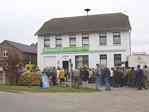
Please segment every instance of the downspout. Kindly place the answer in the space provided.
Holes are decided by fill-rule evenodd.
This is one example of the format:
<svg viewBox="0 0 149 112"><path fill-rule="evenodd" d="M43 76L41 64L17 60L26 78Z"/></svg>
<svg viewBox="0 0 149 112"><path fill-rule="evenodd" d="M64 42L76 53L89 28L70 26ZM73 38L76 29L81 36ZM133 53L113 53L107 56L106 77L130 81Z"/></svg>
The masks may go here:
<svg viewBox="0 0 149 112"><path fill-rule="evenodd" d="M131 57L131 52L132 54L131 49L131 30L130 28L129 35L129 45L130 51L130 55Z"/></svg>

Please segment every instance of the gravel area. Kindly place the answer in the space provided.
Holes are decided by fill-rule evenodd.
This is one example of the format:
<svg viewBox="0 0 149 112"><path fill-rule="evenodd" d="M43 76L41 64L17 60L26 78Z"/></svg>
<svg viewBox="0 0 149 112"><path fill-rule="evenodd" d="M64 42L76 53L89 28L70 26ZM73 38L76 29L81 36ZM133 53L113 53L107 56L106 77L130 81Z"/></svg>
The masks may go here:
<svg viewBox="0 0 149 112"><path fill-rule="evenodd" d="M0 112L149 112L149 90L145 90L139 91L134 89L126 88L117 88L119 89L114 89L111 91L107 91L88 93L12 93L0 92Z"/></svg>

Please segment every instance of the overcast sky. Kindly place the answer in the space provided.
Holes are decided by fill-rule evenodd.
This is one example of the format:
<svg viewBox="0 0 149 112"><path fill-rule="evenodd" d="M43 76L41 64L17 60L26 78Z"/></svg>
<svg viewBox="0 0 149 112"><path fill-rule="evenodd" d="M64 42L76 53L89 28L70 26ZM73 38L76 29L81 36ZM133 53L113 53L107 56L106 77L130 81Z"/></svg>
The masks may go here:
<svg viewBox="0 0 149 112"><path fill-rule="evenodd" d="M132 28L131 38L132 40L132 50L135 51L145 51L149 53L149 21L149 1L147 0L0 0L0 42L6 39L9 40L15 41L27 44L31 44L32 42L36 42L36 38L34 34L41 26L44 22L52 18L57 17L77 16L84 15L86 14L83 9L88 8L93 9L88 13L91 14L96 14L109 13L122 12L128 15L130 19L130 21Z"/></svg>

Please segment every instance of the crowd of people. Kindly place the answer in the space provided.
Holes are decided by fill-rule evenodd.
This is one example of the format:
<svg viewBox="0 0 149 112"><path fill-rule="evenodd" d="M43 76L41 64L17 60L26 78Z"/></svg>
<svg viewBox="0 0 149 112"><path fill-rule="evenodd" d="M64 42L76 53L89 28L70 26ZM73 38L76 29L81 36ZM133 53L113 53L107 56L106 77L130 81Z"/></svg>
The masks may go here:
<svg viewBox="0 0 149 112"><path fill-rule="evenodd" d="M142 69L140 65L137 66L136 69L133 67L119 67L111 68L111 72L110 73L110 69L106 67L102 66L101 68L101 66L97 64L96 75L96 89L100 91L102 89L100 89L104 84L106 88L106 90L111 90L111 86L114 87L121 87L125 86L129 87L136 88L139 90L144 89L148 89L149 85L149 70L147 66L145 65Z"/></svg>
<svg viewBox="0 0 149 112"><path fill-rule="evenodd" d="M101 91L105 86L105 90L111 90L111 87L125 87L123 86L129 87L136 88L139 90L144 89L148 89L149 87L149 70L147 66L147 65L141 67L139 64L136 68L132 67L117 67L111 68L111 69L104 65L98 64L96 64L96 68L89 69L87 66L82 67L74 69L69 70L69 71L66 69L58 67L52 67L50 68L50 72L47 70L42 70L44 71L40 74L45 73L48 77L48 78L50 85L56 85L65 86L69 84L68 82L71 82L71 86L78 88L81 86L84 87L88 87L88 83L95 83L96 85L96 90L99 91ZM21 73L24 72L24 67L20 65L21 66L17 66L17 78L16 82L18 82L18 79ZM32 67L37 69L32 69L34 70L39 71L39 68L37 67ZM31 70L27 67L26 71L30 71Z"/></svg>
<svg viewBox="0 0 149 112"><path fill-rule="evenodd" d="M123 86L129 87L136 88L140 90L143 89L148 89L149 85L149 70L147 66L145 65L142 69L140 65L139 64L136 68L132 67L117 67L111 68L111 69L106 66L98 64L96 65L96 69L90 69L87 67L77 68L73 70L73 68L68 74L68 71L66 71L62 68L57 67L57 70L54 66L50 76L49 77L50 80L52 85L64 85L67 83L65 82L71 81L73 86L77 88L79 88L81 84L82 87L87 87L88 85L88 83L95 82L96 86L96 90L100 91L104 86L105 88L105 90L111 90L111 87L125 87Z"/></svg>
<svg viewBox="0 0 149 112"><path fill-rule="evenodd" d="M50 68L50 72L47 71L49 70L43 70L44 74L45 72L49 78L50 84L53 85L58 85L62 86L63 85L67 85L69 81L70 83L71 81L71 86L79 88L80 86L81 85L85 87L85 86L87 87L88 82L91 82L95 80L95 75L94 70L89 69L86 67L85 67L78 69L71 70L70 72L66 69L58 67L57 66L57 70L55 67L51 67L53 68Z"/></svg>

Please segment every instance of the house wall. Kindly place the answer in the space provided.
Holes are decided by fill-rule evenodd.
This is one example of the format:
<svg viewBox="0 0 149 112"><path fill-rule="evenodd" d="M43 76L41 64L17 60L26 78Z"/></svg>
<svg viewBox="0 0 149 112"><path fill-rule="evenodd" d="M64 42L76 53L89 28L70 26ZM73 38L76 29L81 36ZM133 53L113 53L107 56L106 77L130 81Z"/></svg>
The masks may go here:
<svg viewBox="0 0 149 112"><path fill-rule="evenodd" d="M8 56L6 57L1 57L0 60L0 68L1 66L4 70L5 74L5 81L8 82L15 82L16 80L16 64L18 64L22 59L23 61L24 56L23 58L22 52L21 52L17 49L16 48L9 45L5 43L4 45L1 45L1 53L5 50L7 50L8 54Z"/></svg>
<svg viewBox="0 0 149 112"><path fill-rule="evenodd" d="M1 47L2 45L4 50L4 48L8 51L9 59L9 60L14 61L16 61L17 64L17 62L20 63L17 61L21 61L20 62L25 64L30 62L30 60L32 64L37 64L37 55L33 53L24 52L20 50L12 45L8 44L10 43L5 42L3 43L2 43ZM15 59L11 59L14 57L15 57Z"/></svg>
<svg viewBox="0 0 149 112"><path fill-rule="evenodd" d="M128 57L128 63L130 67L137 67L137 65L141 65L142 68L144 65L145 65L149 66L149 55L145 54L141 54L137 55L139 54L134 54Z"/></svg>
<svg viewBox="0 0 149 112"><path fill-rule="evenodd" d="M35 64L36 66L37 62L37 55L36 54L28 53L23 53L24 57L24 63L27 64L31 62L31 64Z"/></svg>
<svg viewBox="0 0 149 112"><path fill-rule="evenodd" d="M99 55L102 54L107 54L107 63L108 67L113 67L114 65L114 59L113 55L116 54L121 53L122 55L122 61L127 61L127 57L129 56L131 51L130 46L130 32L121 32L121 45L117 46L114 46L113 43L113 32L107 32L107 44L108 45L104 46L99 45L99 33L90 33L89 36L89 52L85 53L62 53L56 54L52 53L48 54L43 54L44 42L44 37L38 37L38 66L42 69L46 66L48 66L48 64L45 64L44 58L46 57L46 60L48 60L48 56L50 61L50 56L53 57L55 57L56 62L57 61L55 66L61 66L62 62L61 61L65 59L71 59L73 64L75 64L75 56L78 55L89 55L89 66L91 67L95 67L96 64L99 63ZM62 46L65 47L69 47L69 35L63 35L59 36L62 38ZM83 34L80 33L76 34L76 45L77 47L81 47L82 45L82 35ZM56 36L50 36L50 44L51 48L55 48L55 40ZM62 58L65 57L64 59ZM46 38L48 38L47 36Z"/></svg>
<svg viewBox="0 0 149 112"><path fill-rule="evenodd" d="M5 66L3 65L7 65L8 61L8 57L4 57L4 51L7 49L5 47L1 46L0 47L0 67Z"/></svg>
<svg viewBox="0 0 149 112"><path fill-rule="evenodd" d="M35 61L36 60L36 56L35 54L27 53L23 53L22 51L11 45L6 42L3 42L0 46L0 67L2 67L4 69L6 82L13 83L17 82L16 81L16 66L18 63L22 63L26 64L24 63L29 61L25 61L28 60L28 57L32 56L31 57L33 60L34 58L32 57L35 57ZM8 54L8 56L7 57L3 57L3 54L4 50L7 50Z"/></svg>

